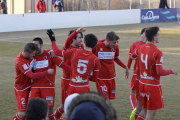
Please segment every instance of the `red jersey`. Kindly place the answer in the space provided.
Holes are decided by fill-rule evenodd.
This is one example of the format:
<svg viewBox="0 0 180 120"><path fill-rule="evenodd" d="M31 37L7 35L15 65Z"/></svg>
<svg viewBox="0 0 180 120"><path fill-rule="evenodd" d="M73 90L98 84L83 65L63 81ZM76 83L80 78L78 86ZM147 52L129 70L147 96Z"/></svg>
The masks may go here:
<svg viewBox="0 0 180 120"><path fill-rule="evenodd" d="M129 55L132 55L135 49L139 44L141 41L135 41L137 42L133 42L131 46L129 51ZM134 67L134 73L132 74L137 74L138 64L137 66L138 60L138 56L135 60ZM128 65L126 65L130 68L132 61L132 59L128 59Z"/></svg>
<svg viewBox="0 0 180 120"><path fill-rule="evenodd" d="M144 84L153 85L160 85L160 77L157 73L156 68L157 65L162 65L163 61L163 53L154 45L150 43L146 43L148 44L143 45L137 49L137 52L136 53L138 54L140 69L140 82Z"/></svg>
<svg viewBox="0 0 180 120"><path fill-rule="evenodd" d="M63 70L63 78L67 80L70 80L70 72L65 70ZM63 47L63 50L76 49L74 48L79 49L84 49L84 47L82 43L80 47L75 47L71 45L69 46L71 47L67 48ZM72 60L65 58L63 58L63 60L67 65L71 66L71 62L70 61Z"/></svg>
<svg viewBox="0 0 180 120"><path fill-rule="evenodd" d="M98 57L97 57L90 51L88 51L84 49L70 49L72 50L67 50L63 51L63 57L66 58L70 59L71 61L71 78L70 85L77 86L82 86L89 85L89 79L91 75L89 74L93 71L99 71L99 62L100 62Z"/></svg>
<svg viewBox="0 0 180 120"><path fill-rule="evenodd" d="M59 66L64 62L60 59L60 58L56 56L52 58L50 58L49 50L44 50L44 52L43 53L39 55L35 55L34 57L35 61L35 63L33 67L33 69L35 73L38 72L42 72L48 70L49 68L54 69L54 73L53 74L49 74L43 77L36 79L34 79L32 84L32 88L48 88L55 87L55 81L56 69L56 65Z"/></svg>
<svg viewBox="0 0 180 120"><path fill-rule="evenodd" d="M104 79L114 79L116 76L115 70L114 59L117 58L118 58L119 54L119 46L117 45L111 49L112 48L107 47L104 42L98 42L98 44L94 47L92 51L100 60L100 69L98 78L103 80Z"/></svg>
<svg viewBox="0 0 180 120"><path fill-rule="evenodd" d="M26 73L32 69L34 61L33 59L29 60L23 57L22 54L23 51L21 51L18 55L15 62L15 69L16 71L15 82L14 86L16 90L20 90L22 91L30 87L31 87L31 78L27 77L26 74Z"/></svg>

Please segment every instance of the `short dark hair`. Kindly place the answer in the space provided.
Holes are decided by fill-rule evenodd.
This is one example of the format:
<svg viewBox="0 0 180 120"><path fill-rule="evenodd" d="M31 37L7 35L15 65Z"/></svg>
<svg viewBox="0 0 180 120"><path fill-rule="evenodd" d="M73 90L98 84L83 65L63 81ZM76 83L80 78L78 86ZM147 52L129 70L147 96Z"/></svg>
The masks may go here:
<svg viewBox="0 0 180 120"><path fill-rule="evenodd" d="M75 31L77 30L73 30L69 31L68 37L69 36ZM83 34L84 33L80 32L82 38L83 38ZM76 36L73 38L76 39L78 37Z"/></svg>
<svg viewBox="0 0 180 120"><path fill-rule="evenodd" d="M151 27L146 29L145 34L145 35L147 39L147 40L151 42L153 40L153 36L154 38L157 34L159 30L159 27L155 26L156 27Z"/></svg>
<svg viewBox="0 0 180 120"><path fill-rule="evenodd" d="M43 44L43 40L41 38L37 37L32 40L34 41L38 41L40 43L38 44Z"/></svg>
<svg viewBox="0 0 180 120"><path fill-rule="evenodd" d="M24 47L24 52L27 52L32 53L34 51L38 51L38 49L37 45L36 45L33 43L27 43Z"/></svg>
<svg viewBox="0 0 180 120"><path fill-rule="evenodd" d="M141 31L140 35L142 35L145 31L147 28L143 28Z"/></svg>
<svg viewBox="0 0 180 120"><path fill-rule="evenodd" d="M120 39L119 38L119 36L113 31L109 32L108 32L106 36L106 39L111 41L116 40Z"/></svg>
<svg viewBox="0 0 180 120"><path fill-rule="evenodd" d="M84 41L87 47L94 48L97 43L98 39L97 38L94 34L87 34L86 36L85 34Z"/></svg>
<svg viewBox="0 0 180 120"><path fill-rule="evenodd" d="M47 114L49 109L49 105L47 101L41 98L35 97L37 98L32 98L28 104L26 114L26 120L42 120Z"/></svg>

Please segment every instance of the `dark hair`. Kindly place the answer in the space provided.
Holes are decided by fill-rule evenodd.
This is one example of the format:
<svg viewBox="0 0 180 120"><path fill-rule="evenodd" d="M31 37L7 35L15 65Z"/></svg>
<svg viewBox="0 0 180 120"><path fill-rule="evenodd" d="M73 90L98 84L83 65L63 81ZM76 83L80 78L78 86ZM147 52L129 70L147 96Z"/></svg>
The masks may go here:
<svg viewBox="0 0 180 120"><path fill-rule="evenodd" d="M36 46L34 43L27 43L24 47L24 52L28 52L31 53L36 50L37 52L38 50L37 44Z"/></svg>
<svg viewBox="0 0 180 120"><path fill-rule="evenodd" d="M38 44L43 44L43 40L41 38L37 37L32 40L34 41L38 41L40 43Z"/></svg>
<svg viewBox="0 0 180 120"><path fill-rule="evenodd" d="M145 37L146 35L147 40L151 42L153 39L157 34L159 30L159 27L149 27L151 28L147 28L145 32Z"/></svg>
<svg viewBox="0 0 180 120"><path fill-rule="evenodd" d="M67 110L66 119L67 120L69 120L71 116L71 114L76 106L82 103L87 102L91 102L95 103L102 109L104 114L105 114L105 120L117 120L116 112L115 110L112 106L109 100L110 99L108 99L101 95L95 92L90 92L86 93L82 93L78 96L72 100ZM85 107L84 109L86 109Z"/></svg>
<svg viewBox="0 0 180 120"><path fill-rule="evenodd" d="M94 34L87 34L86 36L85 34L84 41L87 47L94 48L97 43L98 39L97 38Z"/></svg>
<svg viewBox="0 0 180 120"><path fill-rule="evenodd" d="M73 30L69 31L68 37L69 36L76 30ZM80 32L82 38L83 38L83 34L84 33ZM76 36L73 38L76 39L78 37Z"/></svg>
<svg viewBox="0 0 180 120"><path fill-rule="evenodd" d="M143 28L141 31L140 35L142 35L145 31L147 28Z"/></svg>
<svg viewBox="0 0 180 120"><path fill-rule="evenodd" d="M106 36L106 39L111 41L116 40L120 39L119 38L119 36L113 31L109 32L108 32Z"/></svg>
<svg viewBox="0 0 180 120"><path fill-rule="evenodd" d="M47 114L49 109L49 105L47 101L41 98L37 98L39 97L35 98L32 98L28 104L26 114L26 120L42 120Z"/></svg>

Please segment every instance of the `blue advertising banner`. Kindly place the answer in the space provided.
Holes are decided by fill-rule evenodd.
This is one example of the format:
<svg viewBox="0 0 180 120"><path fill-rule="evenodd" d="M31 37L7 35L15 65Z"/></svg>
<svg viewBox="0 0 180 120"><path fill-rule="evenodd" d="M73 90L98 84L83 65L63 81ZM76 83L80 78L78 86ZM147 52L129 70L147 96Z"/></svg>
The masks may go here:
<svg viewBox="0 0 180 120"><path fill-rule="evenodd" d="M159 9L141 9L141 23L157 22L160 22Z"/></svg>
<svg viewBox="0 0 180 120"><path fill-rule="evenodd" d="M170 21L177 21L177 8L166 9L162 9L162 8L158 10L160 10L159 17L160 15L160 20L161 22Z"/></svg>

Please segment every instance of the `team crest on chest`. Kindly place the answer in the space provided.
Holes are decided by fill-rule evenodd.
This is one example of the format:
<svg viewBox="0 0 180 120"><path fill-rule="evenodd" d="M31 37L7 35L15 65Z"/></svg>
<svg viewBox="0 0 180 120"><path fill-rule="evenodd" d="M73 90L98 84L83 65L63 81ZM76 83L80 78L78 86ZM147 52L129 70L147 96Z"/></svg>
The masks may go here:
<svg viewBox="0 0 180 120"><path fill-rule="evenodd" d="M103 48L100 48L100 51L103 51Z"/></svg>
<svg viewBox="0 0 180 120"><path fill-rule="evenodd" d="M47 60L47 56L44 56L44 60Z"/></svg>
<svg viewBox="0 0 180 120"><path fill-rule="evenodd" d="M114 48L112 48L111 51L114 52Z"/></svg>

